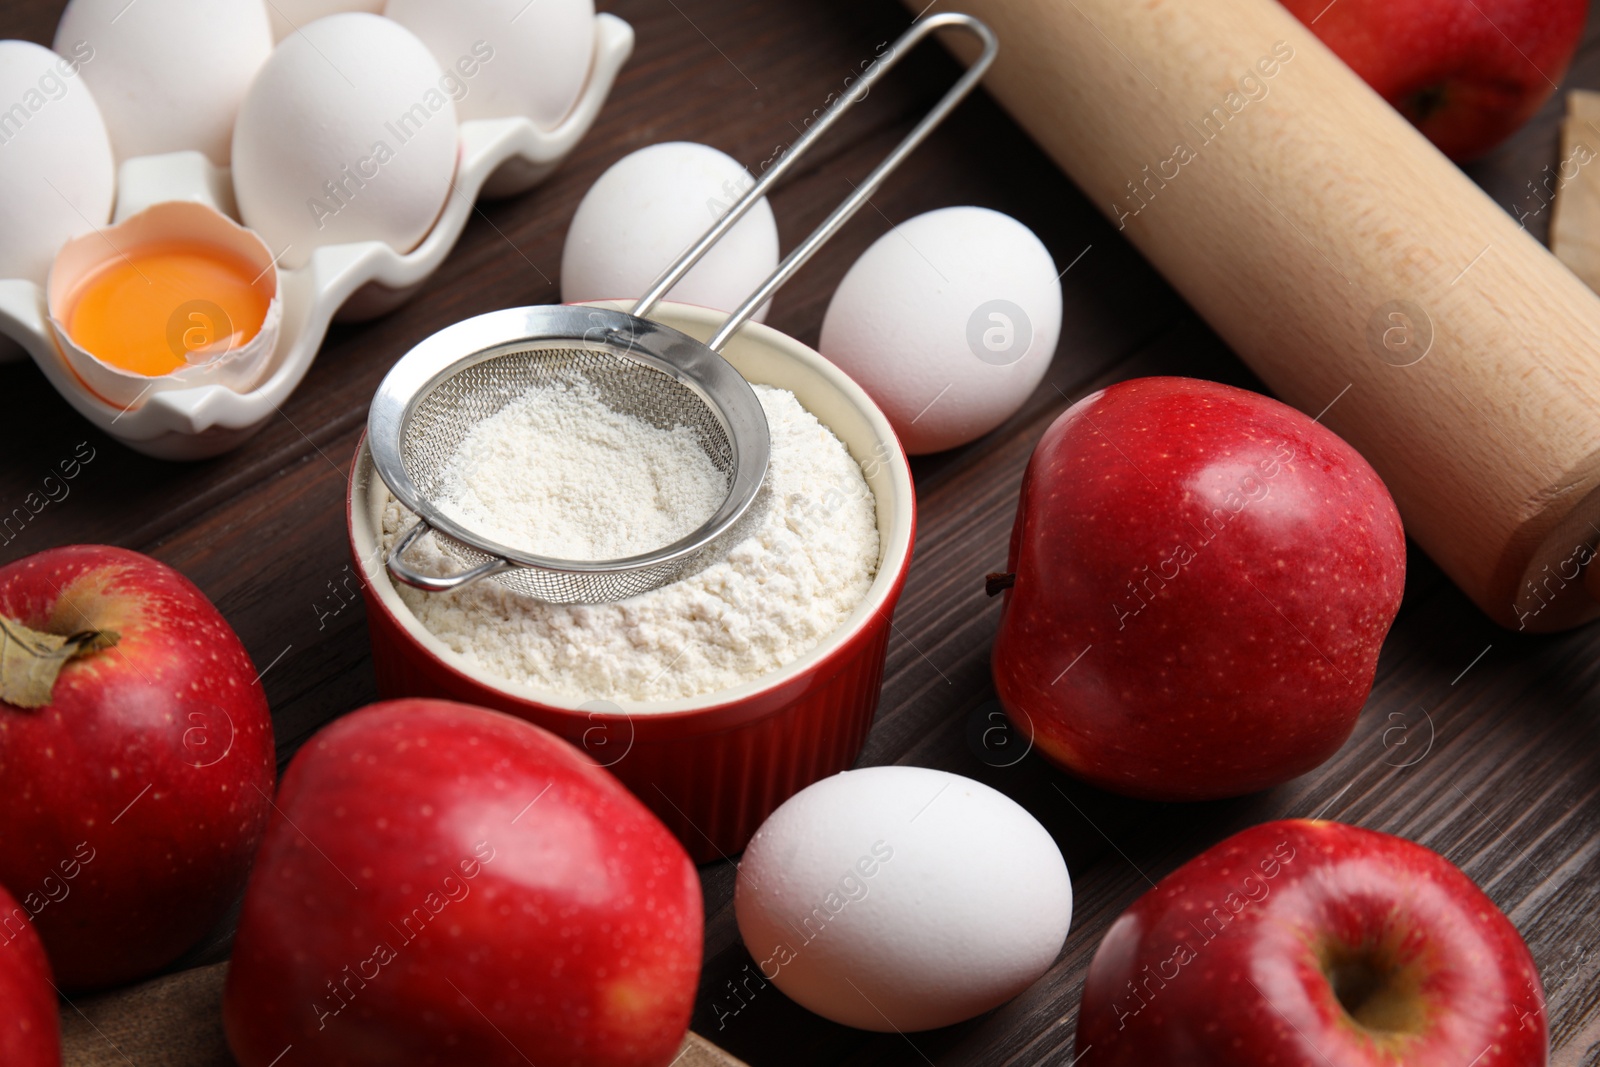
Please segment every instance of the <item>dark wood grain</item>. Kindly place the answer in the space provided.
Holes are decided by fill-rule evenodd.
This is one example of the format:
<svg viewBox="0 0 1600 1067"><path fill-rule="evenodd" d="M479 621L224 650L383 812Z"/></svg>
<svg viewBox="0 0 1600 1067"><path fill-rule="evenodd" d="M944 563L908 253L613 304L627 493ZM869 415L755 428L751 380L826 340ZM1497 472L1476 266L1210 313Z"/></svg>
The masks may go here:
<svg viewBox="0 0 1600 1067"><path fill-rule="evenodd" d="M1408 836L1442 852L1478 881L1523 931L1544 974L1558 1067L1600 1064L1600 628L1535 640L1497 629L1413 550L1404 607L1382 657L1373 696L1349 744L1319 770L1264 795L1187 807L1130 802L1083 787L1029 756L1010 768L989 768L969 745L969 724L993 705L988 660L999 605L983 596L982 574L1003 564L1021 471L1039 434L1071 401L1108 382L1147 373L1179 373L1256 386L1249 373L990 101L970 100L776 301L769 323L813 344L831 291L854 258L893 223L934 207L968 202L1006 211L1036 230L1062 266L1066 319L1048 380L1008 424L972 446L914 462L921 521L915 559L891 642L880 711L861 763L918 763L974 776L1017 798L1050 829L1066 854L1077 892L1073 934L1053 970L1012 1004L962 1026L907 1037L856 1032L809 1015L770 986L734 999L728 988L749 976L731 911L732 866L705 867L706 963L695 1028L757 1067L826 1064L1069 1064L1081 979L1101 933L1147 885L1230 832L1270 818L1318 814ZM319 726L376 696L360 605L324 617L327 591L347 574L342 504L346 474L371 394L382 374L411 344L452 321L498 307L555 301L564 229L585 189L612 161L642 145L674 138L712 143L755 168L907 20L894 0L772 0L759 4L621 0L603 5L636 26L639 46L593 132L548 183L522 197L482 204L449 260L413 301L382 320L334 328L306 381L262 434L231 455L197 465L172 465L137 456L87 427L28 364L1 366L0 511L8 511L83 440L96 450L69 495L0 546L0 563L58 544L101 540L148 552L189 574L231 619L264 674L283 761ZM810 229L957 75L953 63L933 49L913 57L773 199L786 247ZM1516 138L1468 171L1507 211L1529 210L1526 183L1557 162L1558 97ZM61 0L9 0L0 11L0 35L49 42ZM1600 87L1600 47L1593 19L1568 85ZM225 958L230 929L225 923L178 970ZM1548 211L1528 220L1543 237Z"/></svg>

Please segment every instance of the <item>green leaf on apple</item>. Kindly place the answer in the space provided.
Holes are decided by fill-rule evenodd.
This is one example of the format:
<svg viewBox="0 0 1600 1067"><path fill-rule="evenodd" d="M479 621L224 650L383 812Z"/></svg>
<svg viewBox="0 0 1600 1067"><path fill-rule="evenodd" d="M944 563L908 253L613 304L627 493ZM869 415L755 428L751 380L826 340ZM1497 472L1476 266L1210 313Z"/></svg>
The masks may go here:
<svg viewBox="0 0 1600 1067"><path fill-rule="evenodd" d="M50 705L55 681L64 665L72 659L108 648L116 644L120 635L114 631L88 630L65 636L33 630L19 622L0 616L0 700L24 708L38 708Z"/></svg>

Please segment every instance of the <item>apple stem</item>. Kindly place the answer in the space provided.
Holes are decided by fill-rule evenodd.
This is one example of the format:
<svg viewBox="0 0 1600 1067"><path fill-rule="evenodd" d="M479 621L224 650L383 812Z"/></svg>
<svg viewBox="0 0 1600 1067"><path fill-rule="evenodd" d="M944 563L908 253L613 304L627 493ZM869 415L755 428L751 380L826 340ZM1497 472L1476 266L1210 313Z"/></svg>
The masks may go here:
<svg viewBox="0 0 1600 1067"><path fill-rule="evenodd" d="M116 631L88 630L65 636L34 630L15 620L0 616L0 701L24 708L39 708L51 704L53 687L60 672L69 660L115 646L120 636Z"/></svg>
<svg viewBox="0 0 1600 1067"><path fill-rule="evenodd" d="M986 575L985 590L988 596L993 597L1004 591L1013 588L1017 577L1015 573L992 572Z"/></svg>

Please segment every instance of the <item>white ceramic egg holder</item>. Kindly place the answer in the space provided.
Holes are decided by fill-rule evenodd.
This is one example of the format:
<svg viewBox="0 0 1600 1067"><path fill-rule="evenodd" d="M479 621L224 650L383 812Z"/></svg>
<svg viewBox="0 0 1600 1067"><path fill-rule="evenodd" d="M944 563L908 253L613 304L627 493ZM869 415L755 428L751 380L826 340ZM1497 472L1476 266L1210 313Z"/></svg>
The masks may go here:
<svg viewBox="0 0 1600 1067"><path fill-rule="evenodd" d="M479 195L508 196L528 189L548 175L589 130L634 45L634 32L628 23L607 13L596 16L594 56L587 85L570 114L554 129L542 130L526 117L461 122L459 158L452 191L432 229L419 245L404 255L378 241L319 247L304 267L279 270L283 318L278 342L260 384L244 394L217 384L157 391L126 409L103 400L84 385L62 355L49 320L43 287L27 279L0 279L0 332L19 344L72 406L98 427L138 451L163 459L190 460L212 457L236 447L268 423L305 376L336 313L343 319L370 318L397 307L439 267L462 233ZM119 171L114 223L157 203L180 199L200 201L237 220L229 170L216 167L197 151L126 160ZM19 357L0 343L0 360Z"/></svg>

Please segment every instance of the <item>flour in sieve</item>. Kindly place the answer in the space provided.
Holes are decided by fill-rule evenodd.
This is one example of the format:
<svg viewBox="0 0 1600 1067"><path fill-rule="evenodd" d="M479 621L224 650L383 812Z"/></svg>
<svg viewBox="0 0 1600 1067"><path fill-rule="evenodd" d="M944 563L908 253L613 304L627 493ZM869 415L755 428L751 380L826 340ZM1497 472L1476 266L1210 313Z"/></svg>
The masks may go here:
<svg viewBox="0 0 1600 1067"><path fill-rule="evenodd" d="M399 595L424 627L488 675L553 691L575 700L641 701L686 698L726 689L771 673L810 651L842 625L868 592L876 573L879 543L874 496L844 445L786 390L755 385L771 434L771 459L757 514L723 559L682 580L612 605L552 605L521 596L493 581L482 581L450 593L430 594L399 586ZM428 536L412 549L406 559L426 574L444 574L460 569ZM386 554L413 516L390 496L383 517L383 549Z"/></svg>
<svg viewBox="0 0 1600 1067"><path fill-rule="evenodd" d="M661 548L691 533L714 514L727 494L728 481L698 444L695 433L685 426L663 429L607 406L591 381L575 376L530 389L481 422L466 436L442 472L436 496L443 512L480 536L533 555L572 560L600 560L627 557Z"/></svg>

